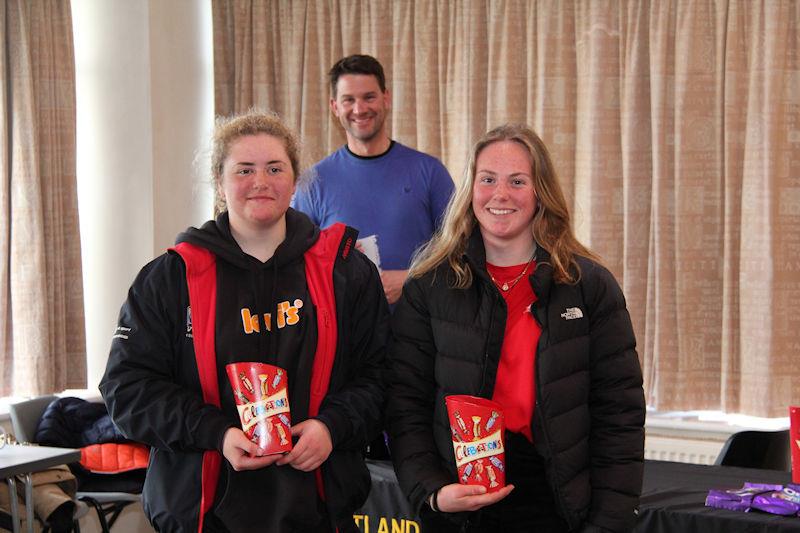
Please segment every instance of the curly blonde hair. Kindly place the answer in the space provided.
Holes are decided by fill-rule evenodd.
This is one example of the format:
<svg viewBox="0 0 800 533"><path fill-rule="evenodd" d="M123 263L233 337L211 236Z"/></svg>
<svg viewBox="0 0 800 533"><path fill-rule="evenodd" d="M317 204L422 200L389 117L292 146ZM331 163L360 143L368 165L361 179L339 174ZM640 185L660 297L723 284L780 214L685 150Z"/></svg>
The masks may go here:
<svg viewBox="0 0 800 533"><path fill-rule="evenodd" d="M281 140L283 144L292 167L295 183L301 172L301 144L299 138L280 118L276 113L255 109L251 109L244 113L225 117L218 117L215 122L211 151L211 174L215 190L215 209L217 213L225 211L227 207L224 197L217 193L220 189L224 164L229 154L231 145L241 137L262 134L266 134Z"/></svg>

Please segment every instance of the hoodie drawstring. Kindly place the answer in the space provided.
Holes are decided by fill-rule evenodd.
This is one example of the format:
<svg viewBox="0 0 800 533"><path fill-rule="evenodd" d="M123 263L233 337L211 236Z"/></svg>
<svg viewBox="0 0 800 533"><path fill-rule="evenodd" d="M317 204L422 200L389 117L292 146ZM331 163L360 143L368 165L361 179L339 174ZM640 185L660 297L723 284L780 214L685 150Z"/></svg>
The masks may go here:
<svg viewBox="0 0 800 533"><path fill-rule="evenodd" d="M276 299L278 280L278 275L277 258L273 255L272 269L273 273L272 285L270 293L269 304L269 312L271 313L272 323L270 334L270 352L269 356L274 358L273 360L277 363L279 360L277 356L278 349L277 322L277 312L278 312Z"/></svg>

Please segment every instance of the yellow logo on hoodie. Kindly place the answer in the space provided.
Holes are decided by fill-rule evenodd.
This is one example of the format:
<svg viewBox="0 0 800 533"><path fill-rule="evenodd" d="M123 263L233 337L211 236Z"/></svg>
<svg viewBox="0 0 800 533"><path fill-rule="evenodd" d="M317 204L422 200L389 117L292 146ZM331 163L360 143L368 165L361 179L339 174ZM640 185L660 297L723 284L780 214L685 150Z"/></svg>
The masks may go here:
<svg viewBox="0 0 800 533"><path fill-rule="evenodd" d="M289 301L284 301L277 304L277 315L276 322L279 329L297 324L300 320L299 310L303 307L303 301L299 299L295 299L292 306ZM241 314L244 332L248 334L260 332L260 323L258 314L252 314L251 310L247 308L241 308ZM272 331L272 317L271 313L264 313L263 318L267 331Z"/></svg>

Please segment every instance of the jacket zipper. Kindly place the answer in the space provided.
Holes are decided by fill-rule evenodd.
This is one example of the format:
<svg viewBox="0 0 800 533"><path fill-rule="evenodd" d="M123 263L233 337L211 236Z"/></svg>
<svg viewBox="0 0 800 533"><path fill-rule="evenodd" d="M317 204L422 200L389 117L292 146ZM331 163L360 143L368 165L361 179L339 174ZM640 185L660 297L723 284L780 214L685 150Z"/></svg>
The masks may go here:
<svg viewBox="0 0 800 533"><path fill-rule="evenodd" d="M545 419L541 414L541 398L540 375L540 360L538 346L537 347L537 355L535 359L535 382L536 396L535 403L536 407L535 412L535 416L541 420L542 434L544 438L544 443L549 455L549 468L553 471L553 452L551 446L547 423ZM562 516L567 522L571 530L576 525L571 515L566 512L563 498L558 480L554 478L552 486L555 493L556 501ZM538 298L532 305L532 315L543 331L545 327L537 316L535 311L540 307Z"/></svg>
<svg viewBox="0 0 800 533"><path fill-rule="evenodd" d="M496 305L499 303L497 299L496 288L495 291L490 291L492 299L491 308L487 332L487 336L484 349L484 356L482 368L482 374L480 387L478 393L479 397L483 394L486 386L486 373L488 368L489 354L489 346L491 339L492 330L494 323L494 318Z"/></svg>
<svg viewBox="0 0 800 533"><path fill-rule="evenodd" d="M323 355L323 366L321 367L322 375L327 375L331 364L330 358L324 356L328 351L329 337L327 332L318 332L318 342L321 342L321 349L317 352ZM328 331L330 328L330 314L327 309L321 309L323 327ZM315 389L315 393L320 394L323 390L322 380L318 380Z"/></svg>

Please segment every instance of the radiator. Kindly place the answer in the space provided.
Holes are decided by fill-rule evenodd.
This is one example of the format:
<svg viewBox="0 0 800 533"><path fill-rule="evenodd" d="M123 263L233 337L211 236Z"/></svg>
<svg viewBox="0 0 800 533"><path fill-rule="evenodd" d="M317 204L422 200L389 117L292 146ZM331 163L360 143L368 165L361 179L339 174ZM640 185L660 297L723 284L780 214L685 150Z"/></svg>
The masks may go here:
<svg viewBox="0 0 800 533"><path fill-rule="evenodd" d="M722 447L723 442L716 440L704 440L685 438L654 436L647 436L645 440L645 458L647 459L699 464L713 464Z"/></svg>

